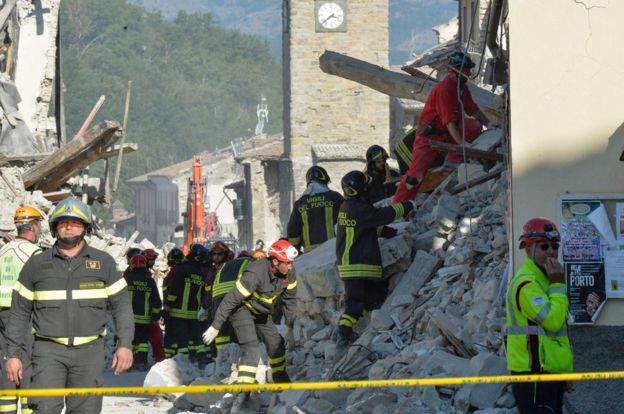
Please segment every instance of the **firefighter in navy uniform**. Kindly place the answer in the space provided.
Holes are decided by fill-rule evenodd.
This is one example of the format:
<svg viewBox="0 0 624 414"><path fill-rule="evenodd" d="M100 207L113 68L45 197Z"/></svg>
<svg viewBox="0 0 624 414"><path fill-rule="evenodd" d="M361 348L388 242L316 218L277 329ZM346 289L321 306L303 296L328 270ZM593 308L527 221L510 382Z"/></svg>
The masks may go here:
<svg viewBox="0 0 624 414"><path fill-rule="evenodd" d="M202 340L201 336L202 332L200 322L197 318L201 303L207 269L202 263L207 255L206 248L200 244L192 244L186 260L176 266L171 286L167 289L166 308L168 312L168 324L167 328L173 336L173 340L178 346L177 352L187 354L192 362L196 362L202 370L208 362L207 349Z"/></svg>
<svg viewBox="0 0 624 414"><path fill-rule="evenodd" d="M399 177L399 173L392 169L387 165L388 153L384 148L378 145L371 145L366 152L366 159L367 163L366 174L370 177L371 181L369 185L369 193L368 198L371 203L373 203L393 196L396 189L396 182L392 181Z"/></svg>
<svg viewBox="0 0 624 414"><path fill-rule="evenodd" d="M17 229L17 238L3 246L0 252L0 351L4 356L7 351L6 329L9 319L13 287L25 262L33 255L42 251L37 244L41 231L41 222L44 218L37 209L31 206L22 206L17 209L14 216L14 223ZM30 380L30 354L33 338L28 331L23 352L24 375L20 389L28 388ZM0 397L0 413L17 413L17 397ZM3 365L0 374L0 389L16 389L16 384L8 380ZM22 413L26 413L27 398L21 398Z"/></svg>
<svg viewBox="0 0 624 414"><path fill-rule="evenodd" d="M112 366L116 375L128 369L132 364L132 343L134 328L131 305L126 283L117 267L115 260L107 253L89 246L84 239L93 224L89 207L76 198L70 197L61 201L50 216L50 229L57 240L52 248L33 256L26 263L13 290L10 322L7 332L9 345L6 364L8 379L17 383L21 381L22 367L20 358L24 333L31 327L35 338L32 355L33 376L31 388L72 388L81 387L94 388L103 386L102 376L105 360L103 338L106 334L107 308L112 312L117 339L117 348L113 357ZM102 396L69 396L65 398L66 414L100 413L102 405ZM37 413L61 413L64 404L63 397L31 397L28 405Z"/></svg>
<svg viewBox="0 0 624 414"><path fill-rule="evenodd" d="M247 256L239 256L239 257L225 264L217 273L214 278L212 285L211 295L208 301L204 303L205 308L210 309L212 316L216 314L218 308L226 294L234 287L235 283L239 280L247 266L255 260L251 257ZM215 342L217 350L230 343L236 342L234 333L229 320L226 320L219 331L219 336L216 337Z"/></svg>
<svg viewBox="0 0 624 414"><path fill-rule="evenodd" d="M306 172L306 181L307 187L302 196L295 203L287 227L287 236L290 243L300 251L309 252L324 242L335 237L335 227L338 211L344 199L338 192L330 190L327 186L330 181L330 177L325 169L319 166L313 166Z"/></svg>
<svg viewBox="0 0 624 414"><path fill-rule="evenodd" d="M255 383L256 374L259 357L259 340L265 344L269 358L273 380L277 383L291 382L286 371L286 362L285 357L286 345L284 339L279 333L271 317L274 310L274 305L278 298L282 298L287 330L287 342L292 343L292 331L295 315L297 281L292 263L299 253L287 240L279 240L270 247L267 259L261 259L247 265L241 277L222 300L214 316L213 322L203 336L205 343L209 344L214 341L226 320L230 321L241 349L241 353L237 380L238 384ZM238 412L249 396L249 393L241 393L235 398L231 413Z"/></svg>
<svg viewBox="0 0 624 414"><path fill-rule="evenodd" d="M146 370L148 366L148 343L152 321L161 319L162 302L155 282L151 276L148 266L147 258L143 255L135 255L130 260L129 270L124 277L127 283L133 310L135 327L135 332L133 341L134 367L140 370Z"/></svg>
<svg viewBox="0 0 624 414"><path fill-rule="evenodd" d="M168 289L171 287L174 277L176 267L186 259L181 249L174 247L167 253L167 265L169 266L169 270L163 281L163 297L166 301ZM168 321L168 310L163 310L162 317L165 326L164 339L164 346L165 358L171 358L177 353L178 345L170 329L170 325Z"/></svg>
<svg viewBox="0 0 624 414"><path fill-rule="evenodd" d="M211 307L210 303L212 294L211 290L215 276L222 268L226 263L232 259L234 254L224 242L216 241L211 246L208 255L209 263L205 281L204 290L202 297L202 305L203 305L198 314L198 320L202 321L206 321L211 313L210 311ZM202 332L210 325L203 327Z"/></svg>
<svg viewBox="0 0 624 414"><path fill-rule="evenodd" d="M387 294L388 286L382 275L382 263L378 237L394 237L397 231L385 225L410 213L413 209L413 202L404 202L381 208L374 207L368 199L370 178L360 171L351 171L344 176L341 182L346 199L340 209L337 228L336 251L339 275L345 286L345 310L340 317L338 343L339 349L348 346L353 340L353 327L358 319L382 303Z"/></svg>

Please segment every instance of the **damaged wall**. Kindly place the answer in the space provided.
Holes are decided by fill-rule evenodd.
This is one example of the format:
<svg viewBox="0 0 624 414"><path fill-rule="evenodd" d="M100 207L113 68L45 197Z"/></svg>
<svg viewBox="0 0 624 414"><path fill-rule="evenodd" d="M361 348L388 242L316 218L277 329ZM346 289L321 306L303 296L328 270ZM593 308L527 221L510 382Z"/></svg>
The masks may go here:
<svg viewBox="0 0 624 414"><path fill-rule="evenodd" d="M624 166L618 159L624 136L624 119L621 109L621 97L624 93L624 84L621 68L624 63L624 50L613 46L613 40L624 36L620 16L624 15L624 2L598 2L585 3L560 0L547 3L536 1L510 2L511 78L513 89L511 96L511 141L513 220L513 240L517 240L522 223L534 216L558 217L557 206L559 194L622 193L621 176ZM624 301L610 301L598 322L612 325L624 323ZM515 255L514 264L517 269L523 259L523 255ZM553 23L566 21L553 33Z"/></svg>
<svg viewBox="0 0 624 414"><path fill-rule="evenodd" d="M51 123L48 116L56 72L56 42L58 27L58 16L61 0L43 0L34 2L21 0L16 3L19 10L21 28L20 32L15 81L22 99L19 109L24 116L24 120L31 129L38 143L42 145L41 152L50 151L56 146L56 125L53 118Z"/></svg>
<svg viewBox="0 0 624 414"><path fill-rule="evenodd" d="M624 93L623 73L624 53L621 47L614 46L614 41L624 36L621 18L624 14L624 2L555 0L551 1L526 0L509 2L511 85L511 140L513 227L512 240L517 240L522 224L529 218L537 215L558 218L557 201L560 194L622 193L622 172L624 165L618 161L624 139L624 119L621 108L621 98ZM573 327L569 330L575 354L575 371L621 370L621 339L624 334L624 324L624 301L609 298L596 324L609 326ZM619 404L618 398L624 391L622 381L596 381L579 383L570 398L569 413L606 412ZM524 258L524 254L515 254L514 264L517 268Z"/></svg>

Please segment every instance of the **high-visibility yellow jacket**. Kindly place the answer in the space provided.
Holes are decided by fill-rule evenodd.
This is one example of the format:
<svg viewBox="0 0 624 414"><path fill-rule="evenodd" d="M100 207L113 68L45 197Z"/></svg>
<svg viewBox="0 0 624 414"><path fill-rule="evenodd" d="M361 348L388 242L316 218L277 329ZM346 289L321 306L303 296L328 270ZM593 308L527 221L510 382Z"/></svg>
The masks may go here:
<svg viewBox="0 0 624 414"><path fill-rule="evenodd" d="M526 258L522 266L511 280L507 292L507 367L511 372L554 373L572 372L573 366L573 356L568 337L566 320L568 311L568 301L565 283L551 283L544 273L533 260Z"/></svg>
<svg viewBox="0 0 624 414"><path fill-rule="evenodd" d="M18 279L19 273L27 260L35 253L41 251L40 247L33 243L24 239L18 238L4 245L0 251L0 307L7 308L11 306L11 298L14 284Z"/></svg>

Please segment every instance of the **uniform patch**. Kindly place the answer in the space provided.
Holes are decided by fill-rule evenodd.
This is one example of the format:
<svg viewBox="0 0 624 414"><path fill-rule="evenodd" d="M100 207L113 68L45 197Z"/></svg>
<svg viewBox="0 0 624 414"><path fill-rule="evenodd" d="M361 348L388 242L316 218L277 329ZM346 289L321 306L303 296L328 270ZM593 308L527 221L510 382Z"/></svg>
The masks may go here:
<svg viewBox="0 0 624 414"><path fill-rule="evenodd" d="M85 263L87 269L95 270L99 270L100 268L100 261L96 260L86 260Z"/></svg>
<svg viewBox="0 0 624 414"><path fill-rule="evenodd" d="M544 297L535 297L531 299L534 306L540 306L546 303L546 301Z"/></svg>
<svg viewBox="0 0 624 414"><path fill-rule="evenodd" d="M79 284L79 288L82 289L86 289L103 288L106 286L105 285L103 281L98 281L94 282L84 282Z"/></svg>

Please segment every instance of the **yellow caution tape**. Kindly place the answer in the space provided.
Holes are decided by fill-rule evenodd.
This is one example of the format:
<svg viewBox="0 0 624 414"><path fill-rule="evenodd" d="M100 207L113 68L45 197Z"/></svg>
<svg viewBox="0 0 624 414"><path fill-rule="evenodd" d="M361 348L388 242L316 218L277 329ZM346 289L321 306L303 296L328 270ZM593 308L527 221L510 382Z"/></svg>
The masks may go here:
<svg viewBox="0 0 624 414"><path fill-rule="evenodd" d="M561 381L607 380L620 379L624 378L624 371L615 371L611 372L594 372L555 374L529 375L476 376L470 377L408 379L368 380L344 381L312 382L276 384L239 384L178 386L148 387L118 387L84 388L42 389L10 390L0 390L0 396L41 397L112 395L143 395L185 393L225 393L263 391L273 392L315 390L369 388L400 387L431 386L441 386L473 384Z"/></svg>

